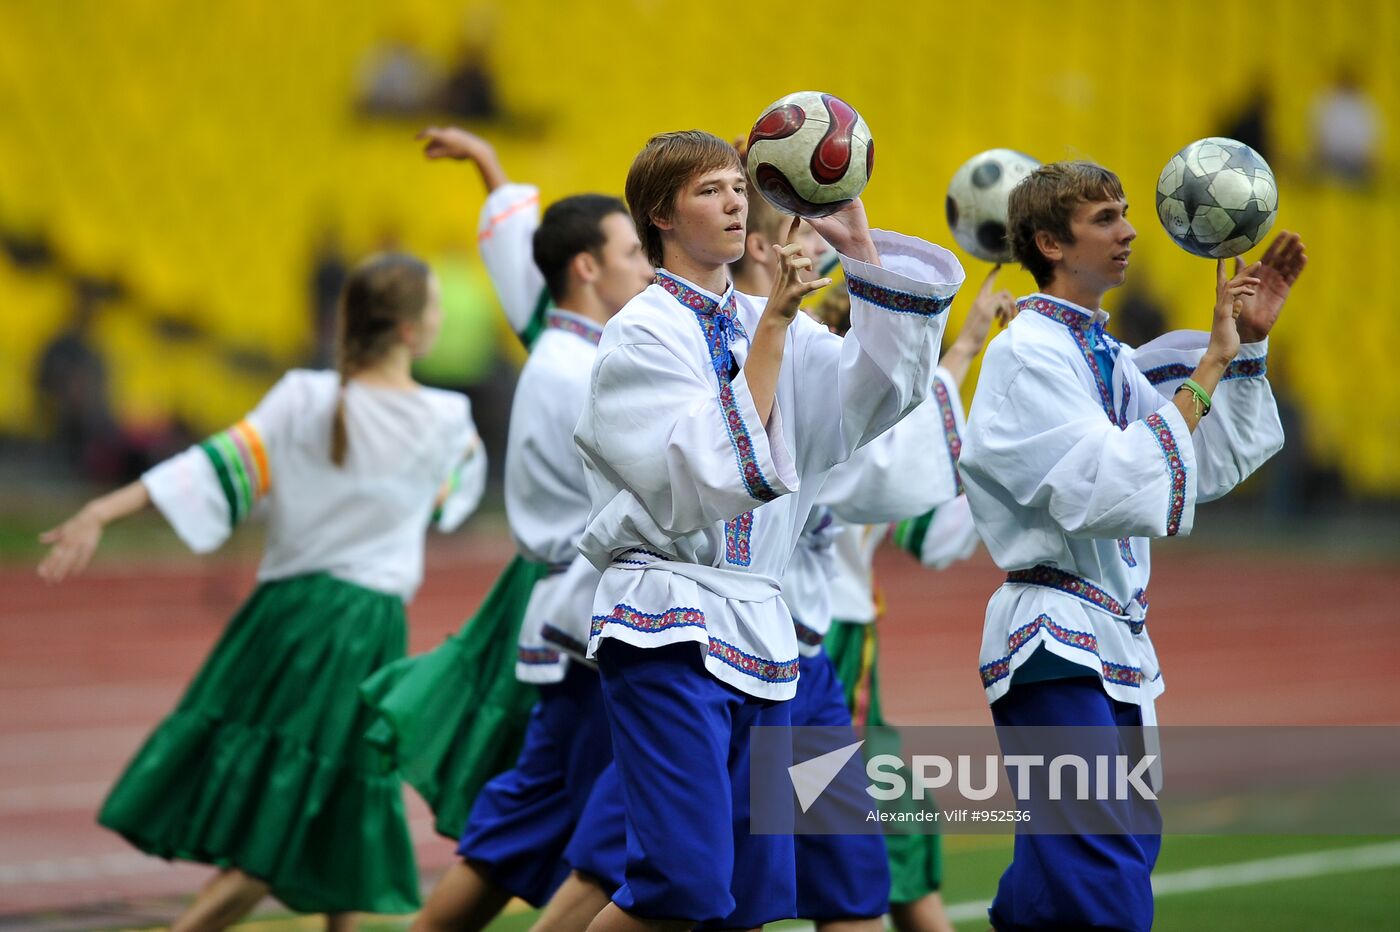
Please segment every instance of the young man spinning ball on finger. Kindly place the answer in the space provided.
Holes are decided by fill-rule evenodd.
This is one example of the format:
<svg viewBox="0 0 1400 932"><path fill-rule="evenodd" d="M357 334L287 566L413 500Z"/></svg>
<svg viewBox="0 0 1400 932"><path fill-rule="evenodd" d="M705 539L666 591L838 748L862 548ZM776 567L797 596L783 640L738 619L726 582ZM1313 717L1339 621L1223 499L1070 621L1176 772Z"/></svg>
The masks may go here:
<svg viewBox="0 0 1400 932"><path fill-rule="evenodd" d="M1020 314L986 351L959 466L980 537L1007 578L987 605L979 664L981 677L997 726L1118 726L1134 737L1155 723L1152 704L1164 686L1146 623L1151 539L1190 533L1197 504L1222 497L1279 449L1284 439L1266 373L1267 337L1306 261L1301 240L1291 233L1277 237L1260 261L1228 277L1221 263L1209 331L1176 331L1135 350L1106 333L1102 297L1123 283L1135 235L1121 183L1113 173L1089 162L1043 165L1019 184L1010 197L1010 236L1015 255L1042 290L1018 302ZM1153 911L1150 875L1160 847L1160 832L1138 823L1119 834L1033 834L1018 825L1013 858L989 913L996 930L1063 928L1149 929Z"/></svg>
<svg viewBox="0 0 1400 932"><path fill-rule="evenodd" d="M736 293L727 268L744 250L748 189L735 149L714 135L693 131L654 136L634 162L626 186L629 208L658 274L657 282L627 305L604 334L576 439L584 458L593 510L580 549L603 573L595 599L590 653L599 663L626 823L627 855L622 884L590 927L601 932L654 928L751 928L795 913L792 836L751 834L749 826L749 727L786 724L797 677L797 640L778 585L826 472L922 402L938 354L945 312L964 275L950 252L909 237L869 230L860 202L811 225L841 254L853 302L851 334L843 341L797 311L802 296L826 283L798 279L812 262L787 235L779 242L777 271L767 301Z"/></svg>

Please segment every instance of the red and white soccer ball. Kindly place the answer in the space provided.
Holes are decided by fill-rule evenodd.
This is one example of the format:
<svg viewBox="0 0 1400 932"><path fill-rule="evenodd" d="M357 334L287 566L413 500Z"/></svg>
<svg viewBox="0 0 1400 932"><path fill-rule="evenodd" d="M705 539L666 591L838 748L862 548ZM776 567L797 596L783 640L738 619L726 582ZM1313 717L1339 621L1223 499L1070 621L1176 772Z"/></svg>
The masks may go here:
<svg viewBox="0 0 1400 932"><path fill-rule="evenodd" d="M747 147L747 169L752 184L776 209L808 218L829 216L859 196L868 182L873 166L873 142L868 126L855 109L835 95L812 91L802 91L787 95L765 108L749 135Z"/></svg>

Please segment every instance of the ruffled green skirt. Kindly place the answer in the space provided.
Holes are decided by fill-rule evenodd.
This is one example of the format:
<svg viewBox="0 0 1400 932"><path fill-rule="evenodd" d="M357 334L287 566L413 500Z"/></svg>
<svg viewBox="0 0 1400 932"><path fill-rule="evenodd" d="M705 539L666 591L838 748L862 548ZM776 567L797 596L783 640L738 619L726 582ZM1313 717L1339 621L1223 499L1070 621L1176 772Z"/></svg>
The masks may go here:
<svg viewBox="0 0 1400 932"><path fill-rule="evenodd" d="M520 628L533 587L547 572L547 566L515 557L502 573L474 616L434 651L395 662L371 677L360 689L364 699L379 715L367 738L394 759L405 780L421 794L434 813L436 831L454 841L460 836L478 792L488 780L514 765L520 751L529 715L538 697L536 688L515 678L515 662Z"/></svg>
<svg viewBox="0 0 1400 932"><path fill-rule="evenodd" d="M272 894L295 911L408 913L419 907L417 868L403 808L401 783L390 759L363 738L373 715L359 700L358 687L365 678L406 653L406 623L401 599L319 574L261 584L237 613L172 714L158 726L115 785L99 814L99 822L152 855L237 868L269 884Z"/></svg>

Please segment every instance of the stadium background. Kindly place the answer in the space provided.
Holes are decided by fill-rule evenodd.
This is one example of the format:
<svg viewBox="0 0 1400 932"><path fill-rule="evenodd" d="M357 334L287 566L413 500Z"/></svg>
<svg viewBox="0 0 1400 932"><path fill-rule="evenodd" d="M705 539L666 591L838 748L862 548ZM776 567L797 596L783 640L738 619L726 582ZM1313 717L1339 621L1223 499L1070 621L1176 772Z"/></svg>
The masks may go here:
<svg viewBox="0 0 1400 932"><path fill-rule="evenodd" d="M283 370L317 356L316 281L388 242L431 259L448 279L451 323L429 374L472 390L483 429L500 427L519 350L501 322L474 250L481 186L470 167L424 163L411 135L424 124L457 122L489 138L513 178L540 184L545 202L581 190L620 191L629 160L651 132L696 126L737 137L767 102L798 87L827 89L855 103L872 127L879 156L866 201L875 223L952 245L942 213L947 179L974 152L1000 145L1049 159L1094 158L1122 175L1139 233L1129 280L1172 328L1204 324L1214 270L1170 244L1151 209L1155 177L1168 157L1191 139L1261 124L1282 197L1277 228L1303 231L1312 261L1271 344L1270 373L1289 411L1290 447L1231 502L1203 512L1196 539L1162 549L1153 616L1197 621L1157 635L1171 683L1163 709L1180 721L1397 723L1400 379L1392 360L1400 323L1389 302L1400 287L1400 189L1394 133L1400 122L1400 7L1387 2L1165 3L839 3L713 8L671 0L329 3L2 0L0 15L0 583L0 921L77 928L138 921L148 897L194 890L197 870L141 867L91 824L91 813L124 757L174 698L250 580L256 529L217 559L188 558L155 520L116 530L87 581L50 593L32 583L33 535L87 494L126 478L143 463L239 418ZM897 720L983 721L974 673L977 618L997 576L982 555L963 572L934 576L883 557L891 711ZM464 618L506 556L498 502L460 539L435 542L424 595L413 608L415 649L428 647ZM1326 918L1350 903L1358 922L1397 917L1394 865L1321 881L1240 889L1233 906L1196 905L1256 915ZM1342 182L1317 162L1310 113L1344 67L1355 71L1385 130L1369 178ZM57 347L82 361L103 404L73 413L42 374ZM1190 867L1343 843L1259 840L1163 858ZM391 61L426 80L411 102L375 99ZM961 888L950 860L950 899L981 896L1006 852L965 853L986 875ZM419 852L428 868L444 864L444 844L427 837ZM1028 275L1008 269L1001 280L1019 294L1032 289ZM432 90L464 74L455 103ZM987 266L963 256L974 284Z"/></svg>

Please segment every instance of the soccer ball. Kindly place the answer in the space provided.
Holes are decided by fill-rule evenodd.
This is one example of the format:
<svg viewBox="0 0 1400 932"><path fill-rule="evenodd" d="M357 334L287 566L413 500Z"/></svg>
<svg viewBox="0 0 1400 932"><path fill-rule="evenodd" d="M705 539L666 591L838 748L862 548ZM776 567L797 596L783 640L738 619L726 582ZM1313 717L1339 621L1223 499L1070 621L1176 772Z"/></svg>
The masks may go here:
<svg viewBox="0 0 1400 932"><path fill-rule="evenodd" d="M748 175L754 187L780 211L810 218L828 216L858 197L868 182L873 166L873 142L868 126L853 107L833 95L809 90L787 95L765 108L750 132L747 147Z"/></svg>
<svg viewBox="0 0 1400 932"><path fill-rule="evenodd" d="M997 263L1008 263L1012 257L1007 235L1009 195L1012 189L1041 163L1019 151L997 148L979 153L961 165L950 182L946 202L947 220L955 240L965 251L982 260Z"/></svg>
<svg viewBox="0 0 1400 932"><path fill-rule="evenodd" d="M1272 227L1277 214L1278 194L1274 175L1265 160L1251 147L1230 138L1210 137L1193 142L1171 158L1159 176L1156 197L1157 212L1162 225L1177 244L1194 255L1212 258L1226 258L1241 255L1260 243Z"/></svg>

